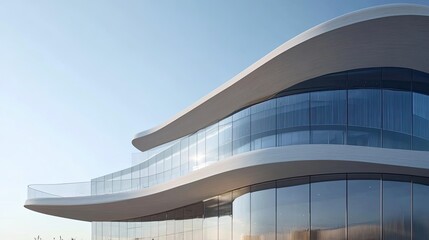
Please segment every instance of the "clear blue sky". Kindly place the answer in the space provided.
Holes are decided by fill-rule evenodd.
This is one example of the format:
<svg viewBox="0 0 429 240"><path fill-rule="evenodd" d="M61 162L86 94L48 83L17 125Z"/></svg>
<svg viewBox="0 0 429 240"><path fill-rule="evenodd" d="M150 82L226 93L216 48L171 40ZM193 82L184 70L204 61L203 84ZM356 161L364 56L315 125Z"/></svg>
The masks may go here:
<svg viewBox="0 0 429 240"><path fill-rule="evenodd" d="M130 145L134 134L166 121L179 111L208 93L281 44L305 30L334 17L362 8L397 1L355 1L333 0L326 1L292 0L272 0L212 1L206 0L182 1L86 1L0 0L0 159L1 163L0 198L0 239L31 239L39 234L46 240L61 235L66 238L90 239L90 224L39 214L22 208L26 198L26 185L33 183L53 183L83 181L130 166L132 152L138 152ZM411 2L429 5L429 0Z"/></svg>

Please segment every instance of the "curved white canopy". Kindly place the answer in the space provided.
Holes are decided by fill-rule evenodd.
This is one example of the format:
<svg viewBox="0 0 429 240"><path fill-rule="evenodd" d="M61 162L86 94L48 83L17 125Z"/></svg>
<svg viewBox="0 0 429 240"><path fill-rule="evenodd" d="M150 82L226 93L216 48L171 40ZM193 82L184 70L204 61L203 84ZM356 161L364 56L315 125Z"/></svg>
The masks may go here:
<svg viewBox="0 0 429 240"><path fill-rule="evenodd" d="M366 9L339 17L319 25L307 31L288 41L203 98L160 126L137 134L131 143L140 150L144 151L195 132L227 116L237 110L268 98L282 90L301 82L312 78L330 73L359 68L374 67L402 67L429 72L429 53L426 49L429 41L429 7L414 5L395 4Z"/></svg>
<svg viewBox="0 0 429 240"><path fill-rule="evenodd" d="M87 221L109 221L129 219L155 214L192 204L235 189L254 184L278 179L321 174L346 173L383 173L429 176L429 162L427 158L427 152L342 145L313 145L298 145L265 149L241 154L201 169L171 181L148 188L133 191L95 196L33 199L27 200L25 207L35 211L51 215Z"/></svg>

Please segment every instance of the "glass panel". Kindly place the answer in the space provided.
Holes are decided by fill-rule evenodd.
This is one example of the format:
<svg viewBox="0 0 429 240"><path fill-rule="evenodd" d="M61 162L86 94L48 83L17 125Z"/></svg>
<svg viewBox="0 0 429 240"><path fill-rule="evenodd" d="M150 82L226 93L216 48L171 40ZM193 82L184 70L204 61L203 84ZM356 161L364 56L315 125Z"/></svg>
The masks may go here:
<svg viewBox="0 0 429 240"><path fill-rule="evenodd" d="M255 239L274 240L276 239L276 201L276 189L267 189L265 190L257 191L251 193L251 227L250 225L251 233L251 239Z"/></svg>
<svg viewBox="0 0 429 240"><path fill-rule="evenodd" d="M222 159L226 158L232 155L232 117L229 117L219 122L219 160Z"/></svg>
<svg viewBox="0 0 429 240"><path fill-rule="evenodd" d="M146 220L143 222L142 223L142 235L144 239L150 239L151 235L151 231L150 233L151 227L150 229L151 222Z"/></svg>
<svg viewBox="0 0 429 240"><path fill-rule="evenodd" d="M174 220L176 216L174 211L169 211L171 212L167 212L166 230L166 232L167 235L173 235L174 237L175 229L175 222Z"/></svg>
<svg viewBox="0 0 429 240"><path fill-rule="evenodd" d="M380 88L381 86L381 68L370 68L366 69L361 69L348 71L348 75L347 84L349 89L366 88Z"/></svg>
<svg viewBox="0 0 429 240"><path fill-rule="evenodd" d="M135 238L131 240L137 240L135 239L139 240L139 239L141 240L142 238L142 224L139 220L138 222L135 222Z"/></svg>
<svg viewBox="0 0 429 240"><path fill-rule="evenodd" d="M218 141L218 124L214 124L214 125L208 128L207 127L206 136L206 165L210 165L218 160L218 150L219 146Z"/></svg>
<svg viewBox="0 0 429 240"><path fill-rule="evenodd" d="M276 139L275 135L276 131L276 101L275 99L269 100L251 107L251 140L252 138L251 146L252 150L257 149L272 147L276 146Z"/></svg>
<svg viewBox="0 0 429 240"><path fill-rule="evenodd" d="M311 143L322 144L344 144L344 137L346 121L346 91L342 90L336 91L312 92L310 96L311 100L310 107L311 105L311 127L312 131L311 138Z"/></svg>
<svg viewBox="0 0 429 240"><path fill-rule="evenodd" d="M101 240L103 235L102 226L102 222L97 222L96 225L97 227L96 228L97 234L96 232L97 238L97 239Z"/></svg>
<svg viewBox="0 0 429 240"><path fill-rule="evenodd" d="M342 240L346 239L346 218L345 220L346 212L346 182L342 180L338 181L318 182L311 184L311 240Z"/></svg>
<svg viewBox="0 0 429 240"><path fill-rule="evenodd" d="M404 149L410 149L411 145L411 118L412 114L411 105L411 93L409 92L387 90L383 90L383 147L389 148Z"/></svg>
<svg viewBox="0 0 429 240"><path fill-rule="evenodd" d="M197 218L193 219L193 238L194 240L199 239L203 239L203 235L202 231L203 225L203 221L202 217Z"/></svg>
<svg viewBox="0 0 429 240"><path fill-rule="evenodd" d="M231 240L232 236L232 192L228 192L230 193L226 193L219 196L219 240Z"/></svg>
<svg viewBox="0 0 429 240"><path fill-rule="evenodd" d="M149 186L148 179L148 162L143 162L145 163L140 164L140 178L141 176L140 183L142 188L145 188Z"/></svg>
<svg viewBox="0 0 429 240"><path fill-rule="evenodd" d="M122 170L120 174L121 174L121 191L129 190L131 187L131 170L129 167L128 169Z"/></svg>
<svg viewBox="0 0 429 240"><path fill-rule="evenodd" d="M132 189L138 189L140 186L140 171L139 166L136 166L132 167L132 183L131 181L132 185Z"/></svg>
<svg viewBox="0 0 429 240"><path fill-rule="evenodd" d="M249 239L250 233L250 194L248 188L243 188L233 192L234 201L233 202L233 240L245 240Z"/></svg>
<svg viewBox="0 0 429 240"><path fill-rule="evenodd" d="M119 229L120 238L123 239L127 239L128 235L127 228L127 222L119 222L119 226L120 230Z"/></svg>
<svg viewBox="0 0 429 240"><path fill-rule="evenodd" d="M349 90L348 93L348 137L347 144L351 145L370 146L378 147L381 146L381 90L375 89L359 89L357 90Z"/></svg>
<svg viewBox="0 0 429 240"><path fill-rule="evenodd" d="M106 192L105 189L105 184L104 180L100 179L101 180L97 180L96 184L97 194L100 195L105 193ZM109 182L108 180L107 182Z"/></svg>
<svg viewBox="0 0 429 240"><path fill-rule="evenodd" d="M135 235L135 222L127 222L127 239L131 240L135 240L136 236Z"/></svg>
<svg viewBox="0 0 429 240"><path fill-rule="evenodd" d="M411 184L407 182L383 181L383 239L388 240L407 240L411 239Z"/></svg>
<svg viewBox="0 0 429 240"><path fill-rule="evenodd" d="M347 72L341 72L337 73L334 73L314 78L310 80L299 83L281 92L277 95L281 96L285 94L289 95L292 93L307 92L311 89L316 90L323 90L344 89L346 88Z"/></svg>
<svg viewBox="0 0 429 240"><path fill-rule="evenodd" d="M166 171L171 170L172 162L172 149L170 148L166 150L165 149L164 156L164 171Z"/></svg>
<svg viewBox="0 0 429 240"><path fill-rule="evenodd" d="M250 149L250 112L248 108L234 114L233 117L233 155L249 151Z"/></svg>
<svg viewBox="0 0 429 240"><path fill-rule="evenodd" d="M341 90L337 91L311 92L311 126L326 125L346 125L346 91Z"/></svg>
<svg viewBox="0 0 429 240"><path fill-rule="evenodd" d="M277 189L277 240L309 240L309 220L310 222L309 211L310 207L309 200L309 184L302 184L304 185L299 185L280 188Z"/></svg>
<svg viewBox="0 0 429 240"><path fill-rule="evenodd" d="M184 238L184 215L183 208L181 209L175 210L175 240L183 240Z"/></svg>
<svg viewBox="0 0 429 240"><path fill-rule="evenodd" d="M150 227L151 237L156 240L157 240L159 235L158 218L157 216L152 216L151 219L150 223Z"/></svg>
<svg viewBox="0 0 429 240"><path fill-rule="evenodd" d="M92 222L91 225L91 239L93 240L97 240L97 228L96 230L97 225L96 222Z"/></svg>
<svg viewBox="0 0 429 240"><path fill-rule="evenodd" d="M380 189L381 181L379 180L348 180L348 240L379 240L381 236L381 229L380 225L381 219L380 215L381 215L380 199L381 193Z"/></svg>
<svg viewBox="0 0 429 240"><path fill-rule="evenodd" d="M211 199L204 202L204 212L203 233L203 239L206 240L218 240L218 198L216 197Z"/></svg>
<svg viewBox="0 0 429 240"><path fill-rule="evenodd" d="M157 173L156 178L157 176L157 182L158 184L164 182L164 161L163 154L159 154L161 155L157 157L157 170L156 168Z"/></svg>
<svg viewBox="0 0 429 240"><path fill-rule="evenodd" d="M418 150L429 150L429 96L417 93L413 93L413 145L413 149Z"/></svg>
<svg viewBox="0 0 429 240"><path fill-rule="evenodd" d="M201 239L203 238L202 231L203 223L204 207L202 203L198 203L185 207L184 212L184 219L185 217L184 226L185 235L184 233L184 239Z"/></svg>
<svg viewBox="0 0 429 240"><path fill-rule="evenodd" d="M158 221L158 229L159 239L165 239L166 233L166 221Z"/></svg>
<svg viewBox="0 0 429 240"><path fill-rule="evenodd" d="M112 192L120 192L121 190L121 172L115 172L114 174L113 172L112 183Z"/></svg>
<svg viewBox="0 0 429 240"><path fill-rule="evenodd" d="M180 146L181 148L180 142L179 142L175 144L172 149L172 169L174 169L178 167L180 167Z"/></svg>
<svg viewBox="0 0 429 240"><path fill-rule="evenodd" d="M111 239L114 240L118 240L120 239L119 228L119 222L112 222L111 225Z"/></svg>
<svg viewBox="0 0 429 240"><path fill-rule="evenodd" d="M315 144L343 144L344 142L344 130L312 130L312 143Z"/></svg>
<svg viewBox="0 0 429 240"><path fill-rule="evenodd" d="M189 171L193 171L198 169L198 165L197 150L197 135L196 133L190 136L189 137Z"/></svg>
<svg viewBox="0 0 429 240"><path fill-rule="evenodd" d="M110 240L111 236L111 222L103 222L103 240Z"/></svg>
<svg viewBox="0 0 429 240"><path fill-rule="evenodd" d="M398 89L410 91L411 89L412 72L410 69L400 68L399 68L386 67L382 68L382 88L387 89Z"/></svg>
<svg viewBox="0 0 429 240"><path fill-rule="evenodd" d="M413 74L413 84L412 82L413 87L413 91L416 92L424 94L429 94L429 74L424 72L416 71L414 69Z"/></svg>
<svg viewBox="0 0 429 240"><path fill-rule="evenodd" d="M309 144L309 94L307 93L283 97L277 99L277 127L278 137L277 144L280 146L295 144Z"/></svg>
<svg viewBox="0 0 429 240"><path fill-rule="evenodd" d="M276 136L278 136L278 142L279 146L293 145L304 144L308 144L309 142L309 138L310 132L308 131L294 131L290 132L286 132L280 133Z"/></svg>
<svg viewBox="0 0 429 240"><path fill-rule="evenodd" d="M181 152L180 156L181 166L181 174L182 176L189 172L189 160L188 141L188 137L186 137L182 139L180 144L181 146Z"/></svg>
<svg viewBox="0 0 429 240"><path fill-rule="evenodd" d="M205 135L205 129L201 130L197 133L198 140L197 141L197 161L198 169L204 167L205 165L206 144Z"/></svg>
<svg viewBox="0 0 429 240"><path fill-rule="evenodd" d="M428 205L429 201L429 186L421 184L413 184L413 222L412 227L413 225L413 231L412 235L414 240L426 240L429 235L429 209Z"/></svg>

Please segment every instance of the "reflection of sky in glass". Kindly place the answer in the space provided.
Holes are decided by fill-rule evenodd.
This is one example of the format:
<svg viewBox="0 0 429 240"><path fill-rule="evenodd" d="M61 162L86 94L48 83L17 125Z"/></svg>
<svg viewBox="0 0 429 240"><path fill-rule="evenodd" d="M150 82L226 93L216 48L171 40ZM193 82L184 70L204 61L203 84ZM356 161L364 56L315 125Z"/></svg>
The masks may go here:
<svg viewBox="0 0 429 240"><path fill-rule="evenodd" d="M331 181L329 182L322 182L312 183L311 188L311 223L312 229L328 229L343 228L345 225L345 219L346 199L345 201L346 181Z"/></svg>

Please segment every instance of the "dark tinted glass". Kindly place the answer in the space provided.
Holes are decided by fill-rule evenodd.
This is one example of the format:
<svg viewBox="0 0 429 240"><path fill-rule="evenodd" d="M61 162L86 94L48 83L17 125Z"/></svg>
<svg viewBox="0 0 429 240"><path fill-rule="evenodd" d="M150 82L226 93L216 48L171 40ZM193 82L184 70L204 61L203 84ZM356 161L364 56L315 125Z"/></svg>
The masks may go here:
<svg viewBox="0 0 429 240"><path fill-rule="evenodd" d="M347 79L348 88L351 89L360 88L358 89L367 88L380 88L381 86L381 68L372 68L368 69L364 69L354 70L348 72L348 81Z"/></svg>
<svg viewBox="0 0 429 240"><path fill-rule="evenodd" d="M341 72L337 73L329 74L322 76L306 81L300 83L293 86L289 88L285 91L280 92L277 97L305 92L314 91L328 90L339 89L346 89L347 83L347 72Z"/></svg>
<svg viewBox="0 0 429 240"><path fill-rule="evenodd" d="M429 95L429 74L427 73L422 72L418 71L413 71L413 84L412 88L414 92L416 92L424 94Z"/></svg>
<svg viewBox="0 0 429 240"><path fill-rule="evenodd" d="M387 89L393 89L410 91L411 89L412 76L412 72L410 69L400 68L382 68L382 88Z"/></svg>

